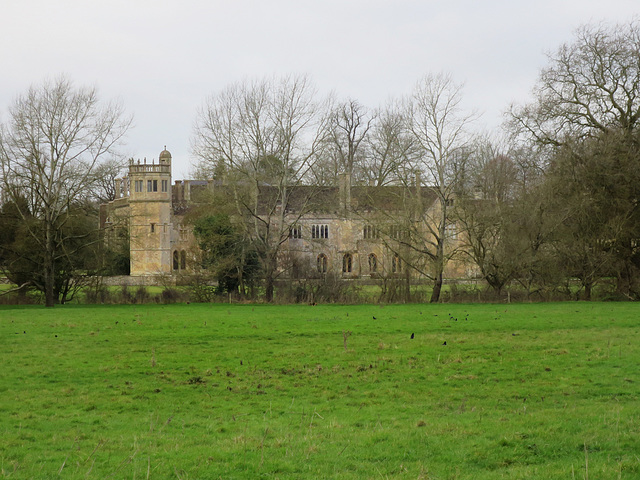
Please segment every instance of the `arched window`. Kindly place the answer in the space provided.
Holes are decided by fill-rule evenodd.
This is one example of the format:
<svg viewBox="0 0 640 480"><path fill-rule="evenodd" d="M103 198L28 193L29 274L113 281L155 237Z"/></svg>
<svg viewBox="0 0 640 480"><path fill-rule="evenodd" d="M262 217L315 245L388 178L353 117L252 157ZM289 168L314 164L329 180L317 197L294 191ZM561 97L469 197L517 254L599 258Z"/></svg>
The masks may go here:
<svg viewBox="0 0 640 480"><path fill-rule="evenodd" d="M181 270L185 270L186 268L186 253L183 249L180 253L180 268Z"/></svg>
<svg viewBox="0 0 640 480"><path fill-rule="evenodd" d="M400 273L402 270L402 261L398 254L395 254L392 261L392 272L395 273Z"/></svg>
<svg viewBox="0 0 640 480"><path fill-rule="evenodd" d="M369 270L370 273L376 273L377 271L377 256L373 253L371 253L368 258Z"/></svg>
<svg viewBox="0 0 640 480"><path fill-rule="evenodd" d="M322 253L318 255L317 260L317 268L319 273L325 273L327 272L328 260L326 256L326 255Z"/></svg>
<svg viewBox="0 0 640 480"><path fill-rule="evenodd" d="M177 250L173 252L173 270L178 270L179 268L179 255Z"/></svg>
<svg viewBox="0 0 640 480"><path fill-rule="evenodd" d="M343 272L346 273L351 273L352 271L352 256L350 253L346 253L343 257Z"/></svg>

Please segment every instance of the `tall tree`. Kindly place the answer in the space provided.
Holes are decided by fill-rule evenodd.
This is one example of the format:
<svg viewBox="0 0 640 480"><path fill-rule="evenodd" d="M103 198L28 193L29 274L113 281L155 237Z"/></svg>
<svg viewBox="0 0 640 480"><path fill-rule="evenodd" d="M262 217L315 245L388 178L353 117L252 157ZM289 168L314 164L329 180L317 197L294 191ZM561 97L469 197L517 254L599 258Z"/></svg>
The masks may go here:
<svg viewBox="0 0 640 480"><path fill-rule="evenodd" d="M471 138L467 129L476 114L464 112L461 105L462 97L462 85L456 84L448 74L426 75L417 84L410 100L408 128L415 147L415 169L422 174L418 178L426 180L436 197L436 207L427 209L421 208L415 211L421 221L414 224L426 229L422 234L418 229L412 240L413 247L431 260L431 272L424 272L433 279L433 291L430 301L435 302L439 301L443 280L443 275L448 256L447 244L455 234L449 227L452 223L450 208L454 204L455 191L468 155ZM409 185L413 180L405 177L405 184Z"/></svg>
<svg viewBox="0 0 640 480"><path fill-rule="evenodd" d="M498 295L504 286L518 274L520 264L518 252L519 234L514 238L514 206L522 191L518 186L518 169L510 153L487 138L483 138L473 145L472 151L456 189L455 217L460 227L462 246L461 250L477 267L480 275Z"/></svg>
<svg viewBox="0 0 640 480"><path fill-rule="evenodd" d="M258 255L265 281L265 296L267 301L273 301L275 279L279 276L278 259L292 226L304 212L306 199L296 198L296 207L292 207L294 193L312 167L325 140L326 130L322 111L314 97L314 90L307 77L286 77L281 79L267 79L236 84L209 98L198 114L194 132L193 151L204 165L223 166L230 181L237 215L244 219L245 235Z"/></svg>
<svg viewBox="0 0 640 480"><path fill-rule="evenodd" d="M67 237L65 226L74 216L74 206L83 202L90 194L96 179L94 173L101 160L115 153L115 148L129 127L131 120L125 116L122 107L114 103L100 104L96 88L75 88L70 80L63 77L31 87L25 94L18 96L9 109L9 120L0 126L0 162L3 197L13 202L28 231L29 235L43 256L43 281L46 306L53 306L55 302L56 264L68 255L63 246Z"/></svg>
<svg viewBox="0 0 640 480"><path fill-rule="evenodd" d="M512 108L511 115L514 130L547 151L550 162L549 175L562 176L560 183L565 185L565 192L572 192L571 202L581 206L573 212L592 211L595 219L602 212L606 212L604 219L606 223L601 239L592 237L591 247L604 246L614 254L620 292L633 297L640 297L640 253L637 240L640 236L640 207L637 202L640 192L640 25L635 21L624 25L597 24L580 27L572 43L565 44L549 56L549 66L542 71L535 90L536 98L532 104ZM586 224L572 215L574 228Z"/></svg>

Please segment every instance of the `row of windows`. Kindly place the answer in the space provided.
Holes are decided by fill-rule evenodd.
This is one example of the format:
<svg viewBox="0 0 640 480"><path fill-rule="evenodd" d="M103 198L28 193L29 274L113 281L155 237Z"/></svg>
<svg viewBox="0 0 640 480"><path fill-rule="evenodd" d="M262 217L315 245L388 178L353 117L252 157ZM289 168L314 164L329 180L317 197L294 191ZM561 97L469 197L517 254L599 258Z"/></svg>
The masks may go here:
<svg viewBox="0 0 640 480"><path fill-rule="evenodd" d="M325 239L329 238L329 230L328 225L311 225L311 239ZM390 237L398 240L405 239L410 235L406 228L396 225L391 225L389 233ZM363 229L363 238L368 240L380 238L380 230L376 227L372 225L365 225ZM295 239L299 239L303 238L302 230L302 226L298 225L295 225L291 227L290 226L289 237ZM457 239L456 224L448 224L446 228L446 233L449 238Z"/></svg>
<svg viewBox="0 0 640 480"><path fill-rule="evenodd" d="M363 234L363 238L366 239L378 239L379 237L379 232L377 228L375 226L371 225L367 225L364 227Z"/></svg>
<svg viewBox="0 0 640 480"><path fill-rule="evenodd" d="M325 239L329 238L329 232L328 225L312 225L312 238L315 239ZM300 237L297 238L301 238L301 235Z"/></svg>
<svg viewBox="0 0 640 480"><path fill-rule="evenodd" d="M349 252L343 255L342 273L352 273L353 269L353 256ZM328 258L323 252L317 256L317 271L320 273L327 273L328 263ZM369 273L378 273L378 257L372 252L368 257ZM392 273L400 273L403 267L401 258L396 254L392 259Z"/></svg>
<svg viewBox="0 0 640 480"><path fill-rule="evenodd" d="M146 192L158 192L158 180L156 179L149 180L147 180L147 187ZM136 180L134 183L135 192L140 193L144 192L143 188L144 186L144 180ZM160 182L161 192L168 192L168 186L169 180L161 180Z"/></svg>
<svg viewBox="0 0 640 480"><path fill-rule="evenodd" d="M328 225L311 225L311 237L314 239L325 239L329 238L329 230ZM293 225L295 226L290 227L289 233L289 237L295 239L302 239L302 226L298 225Z"/></svg>

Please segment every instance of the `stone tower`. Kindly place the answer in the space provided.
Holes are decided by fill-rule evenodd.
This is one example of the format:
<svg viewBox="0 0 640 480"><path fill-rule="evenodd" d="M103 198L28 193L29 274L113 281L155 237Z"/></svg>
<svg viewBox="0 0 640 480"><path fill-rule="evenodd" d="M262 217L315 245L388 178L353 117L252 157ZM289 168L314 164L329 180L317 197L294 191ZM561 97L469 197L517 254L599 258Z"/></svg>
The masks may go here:
<svg viewBox="0 0 640 480"><path fill-rule="evenodd" d="M129 166L130 196L130 258L131 276L171 274L171 234L172 230L171 215L171 154L165 149L159 155L159 164L150 163L131 162Z"/></svg>

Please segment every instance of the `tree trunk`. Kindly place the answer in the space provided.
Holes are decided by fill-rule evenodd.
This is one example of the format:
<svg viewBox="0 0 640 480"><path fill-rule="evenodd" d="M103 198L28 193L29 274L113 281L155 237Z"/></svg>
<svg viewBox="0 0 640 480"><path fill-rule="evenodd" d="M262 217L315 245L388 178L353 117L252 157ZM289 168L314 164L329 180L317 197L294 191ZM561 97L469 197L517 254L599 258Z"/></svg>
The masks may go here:
<svg viewBox="0 0 640 480"><path fill-rule="evenodd" d="M267 272L265 275L265 298L266 302L270 303L273 302L274 292L274 283L273 276L271 272Z"/></svg>
<svg viewBox="0 0 640 480"><path fill-rule="evenodd" d="M55 303L54 287L55 283L54 258L54 253L53 236L52 227L48 221L45 230L45 241L44 264L45 303L45 307L53 307Z"/></svg>
<svg viewBox="0 0 640 480"><path fill-rule="evenodd" d="M442 217L439 229L437 241L436 245L435 266L434 285L432 295L430 299L430 303L435 303L439 302L443 281L443 274L445 262L444 253L444 243L446 223L447 217L445 204L443 200L442 205Z"/></svg>
<svg viewBox="0 0 640 480"><path fill-rule="evenodd" d="M275 264L275 260L269 258L266 265L265 274L265 300L269 303L273 302L274 294L274 284Z"/></svg>
<svg viewBox="0 0 640 480"><path fill-rule="evenodd" d="M434 280L434 284L432 294L430 299L430 303L435 303L439 302L442 285L443 281L443 275L441 269L436 275Z"/></svg>

